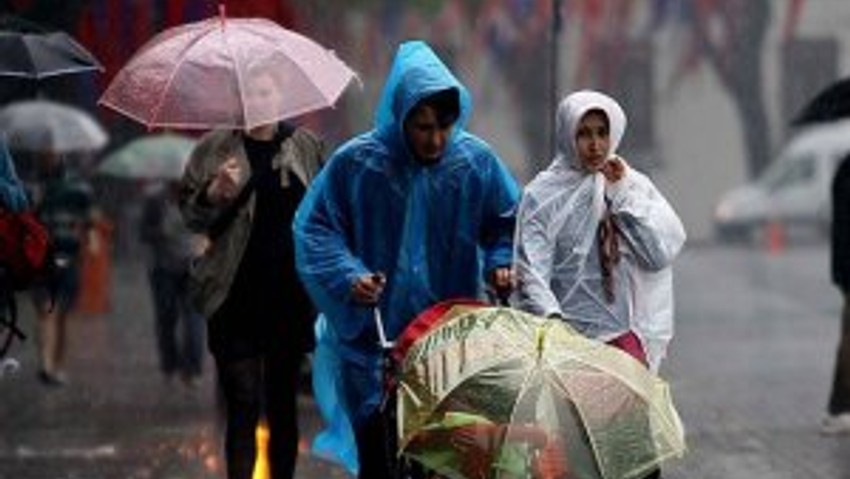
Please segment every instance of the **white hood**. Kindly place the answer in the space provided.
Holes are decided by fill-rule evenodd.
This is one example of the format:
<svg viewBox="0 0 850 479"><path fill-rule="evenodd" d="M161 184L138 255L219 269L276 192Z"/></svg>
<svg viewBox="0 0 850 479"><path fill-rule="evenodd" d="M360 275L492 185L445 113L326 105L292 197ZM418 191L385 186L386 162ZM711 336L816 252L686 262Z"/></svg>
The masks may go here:
<svg viewBox="0 0 850 479"><path fill-rule="evenodd" d="M617 102L608 96L601 93L589 90L582 90L568 96L559 104L556 116L556 140L557 154L565 159L569 158L571 163L577 165L578 159L575 139L579 123L586 113L594 109L602 110L607 116L609 123L609 130L610 148L606 156L614 155L624 135L627 124L627 119L625 113Z"/></svg>

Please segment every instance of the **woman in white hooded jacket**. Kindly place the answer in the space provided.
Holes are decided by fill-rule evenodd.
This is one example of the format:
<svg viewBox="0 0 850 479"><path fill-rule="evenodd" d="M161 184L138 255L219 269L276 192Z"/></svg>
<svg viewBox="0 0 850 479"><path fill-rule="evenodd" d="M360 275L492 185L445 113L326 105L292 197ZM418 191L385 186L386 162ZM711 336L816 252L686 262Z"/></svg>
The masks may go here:
<svg viewBox="0 0 850 479"><path fill-rule="evenodd" d="M559 105L556 118L557 153L551 165L535 177L525 188L518 215L514 260L517 287L512 299L515 307L540 316L560 317L585 336L607 342L626 350L656 372L673 332L672 262L682 248L686 236L682 223L670 205L647 177L628 165L616 152L626 128L626 115L614 99L596 91L578 91L567 96Z"/></svg>

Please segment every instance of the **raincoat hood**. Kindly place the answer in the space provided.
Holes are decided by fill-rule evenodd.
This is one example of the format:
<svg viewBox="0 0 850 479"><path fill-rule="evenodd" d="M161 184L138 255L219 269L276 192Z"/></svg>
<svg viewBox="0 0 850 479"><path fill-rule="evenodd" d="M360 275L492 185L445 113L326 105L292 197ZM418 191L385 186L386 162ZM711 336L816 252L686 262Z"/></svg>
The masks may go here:
<svg viewBox="0 0 850 479"><path fill-rule="evenodd" d="M459 116L455 124L454 133L465 128L472 111L472 102L468 91L451 72L426 43L421 41L407 41L399 47L382 93L375 116L375 128L385 140L398 145L404 145L404 137L403 124L408 115L418 102L431 95L449 89L457 89L459 96Z"/></svg>
<svg viewBox="0 0 850 479"><path fill-rule="evenodd" d="M576 133L581 120L590 110L602 110L608 119L609 125L610 150L606 153L609 157L615 154L624 134L627 124L627 118L622 108L614 99L602 93L590 90L583 90L571 94L562 100L558 107L556 115L556 126L557 152L558 156L567 160L570 164L578 166L579 162L576 146Z"/></svg>

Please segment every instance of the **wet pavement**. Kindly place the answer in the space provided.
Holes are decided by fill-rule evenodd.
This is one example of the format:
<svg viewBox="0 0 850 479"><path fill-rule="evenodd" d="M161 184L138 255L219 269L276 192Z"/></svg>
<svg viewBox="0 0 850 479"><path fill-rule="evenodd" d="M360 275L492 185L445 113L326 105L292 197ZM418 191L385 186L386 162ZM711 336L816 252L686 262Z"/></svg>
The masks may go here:
<svg viewBox="0 0 850 479"><path fill-rule="evenodd" d="M830 437L819 435L818 424L825 411L840 326L841 295L829 282L829 249L824 245L803 245L772 254L752 247L724 248L694 248L684 254L676 268L677 334L662 374L670 380L674 399L685 423L690 451L686 457L665 466L665 477L673 479L799 478L850 479L850 436Z"/></svg>
<svg viewBox="0 0 850 479"><path fill-rule="evenodd" d="M203 380L195 387L188 387L179 380L166 382L157 369L151 308L143 270L139 265L125 264L113 272L115 282L110 313L102 316L76 316L69 322L68 371L70 382L66 387L47 387L37 380L32 312L26 295L19 298L22 316L20 325L29 339L12 347L11 354L21 365L17 372L0 379L0 479L201 479L222 478L221 429L214 386L214 377L211 358L205 358ZM345 477L339 468L307 454L307 442L320 427L310 394L302 394L299 403L304 438L298 477L324 478Z"/></svg>
<svg viewBox="0 0 850 479"><path fill-rule="evenodd" d="M792 248L775 255L749 247L694 247L686 251L676 268L678 332L662 372L668 379L688 434L689 454L664 466L664 477L673 479L798 478L850 479L850 436L841 438L820 436L817 427L826 403L839 325L840 296L828 281L828 249L817 245ZM112 313L98 317L75 317L69 325L69 385L62 388L46 388L35 379L34 339L12 347L12 355L22 363L18 373L0 379L0 479L82 479L97 478L205 479L223 478L220 450L220 430L209 357L202 383L195 389L164 381L157 371L148 291L139 265L124 264L113 272L115 283ZM304 393L300 402L305 451L299 462L298 479L346 477L340 469L310 455L306 447L319 425L310 396ZM26 299L22 298L22 328L32 339L33 323Z"/></svg>

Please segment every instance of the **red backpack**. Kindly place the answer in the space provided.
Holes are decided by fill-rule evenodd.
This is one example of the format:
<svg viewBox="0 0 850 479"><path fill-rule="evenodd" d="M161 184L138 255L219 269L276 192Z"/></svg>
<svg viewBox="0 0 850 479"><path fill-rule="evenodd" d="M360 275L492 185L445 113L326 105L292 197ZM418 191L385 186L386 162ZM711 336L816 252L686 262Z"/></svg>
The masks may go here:
<svg viewBox="0 0 850 479"><path fill-rule="evenodd" d="M0 206L0 268L4 269L11 286L16 290L28 289L36 282L48 278L53 260L53 250L51 238L46 228L30 210L16 213Z"/></svg>

